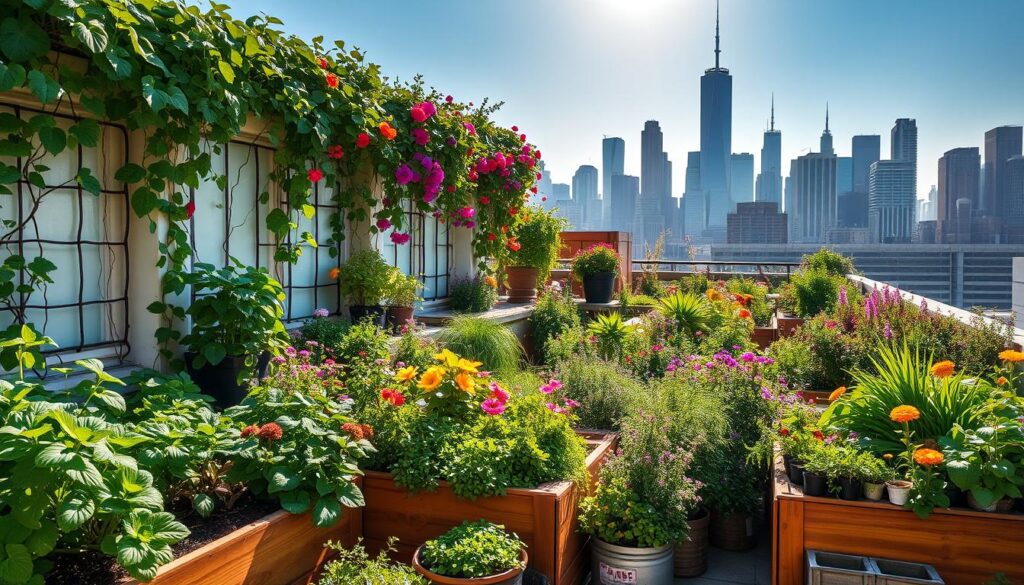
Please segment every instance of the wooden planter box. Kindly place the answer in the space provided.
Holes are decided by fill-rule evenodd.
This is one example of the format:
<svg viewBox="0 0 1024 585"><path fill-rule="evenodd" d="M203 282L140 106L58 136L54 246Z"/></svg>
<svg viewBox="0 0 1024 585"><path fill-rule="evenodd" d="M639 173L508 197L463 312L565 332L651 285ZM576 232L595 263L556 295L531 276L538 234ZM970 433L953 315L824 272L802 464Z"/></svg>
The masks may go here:
<svg viewBox="0 0 1024 585"><path fill-rule="evenodd" d="M751 339L760 349L764 350L775 341L779 338L779 329L776 322L767 327L761 327L755 326L752 334Z"/></svg>
<svg viewBox="0 0 1024 585"><path fill-rule="evenodd" d="M416 547L467 520L484 519L502 525L519 536L527 545L530 567L547 576L552 585L576 585L582 583L588 569L587 547L589 536L578 533L577 508L583 491L568 481L548 483L533 489L509 489L506 495L467 500L456 497L444 481L435 492L412 493L395 485L391 474L368 471L364 479L366 505L363 509L363 536L368 551L373 555L383 548L389 536L398 536L396 560L409 562ZM618 435L607 433L581 433L592 447L586 463L593 485L606 456L614 450Z"/></svg>
<svg viewBox="0 0 1024 585"><path fill-rule="evenodd" d="M797 328L805 322L805 319L790 315L780 313L777 318L778 328L778 333L779 337L789 337L793 335Z"/></svg>
<svg viewBox="0 0 1024 585"><path fill-rule="evenodd" d="M228 534L161 567L157 577L147 585L277 585L312 582L312 576L330 555L323 545L330 540L339 542L347 546L353 546L362 534L362 509L345 509L341 520L330 528L322 529L314 527L310 513L295 515L281 510ZM127 580L121 585L135 585L137 581Z"/></svg>
<svg viewBox="0 0 1024 585"><path fill-rule="evenodd" d="M913 512L886 502L846 501L832 498L804 496L800 487L788 483L779 458L774 471L772 513L773 547L773 585L802 585L806 583L805 566L806 550L815 550L932 564L946 583L953 585L976 585L986 582L1000 571L1015 583L1024 582L1024 514L983 513L965 509L936 509L928 519L921 520Z"/></svg>

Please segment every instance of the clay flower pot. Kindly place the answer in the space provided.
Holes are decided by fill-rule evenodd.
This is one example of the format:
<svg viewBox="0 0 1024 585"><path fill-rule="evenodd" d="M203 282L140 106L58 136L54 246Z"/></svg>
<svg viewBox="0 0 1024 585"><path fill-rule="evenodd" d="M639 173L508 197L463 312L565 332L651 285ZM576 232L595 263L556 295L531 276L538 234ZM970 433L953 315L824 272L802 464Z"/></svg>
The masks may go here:
<svg viewBox="0 0 1024 585"><path fill-rule="evenodd" d="M521 585L523 576L524 568L511 569L495 575L477 578L465 578L449 577L437 574L424 567L420 562L422 546L416 549L413 558L413 567L417 573L436 585ZM525 549L520 551L520 557L523 567L529 562Z"/></svg>
<svg viewBox="0 0 1024 585"><path fill-rule="evenodd" d="M512 266L506 268L507 284L508 302L513 303L526 303L533 302L537 297L537 283L539 274L539 270L535 267L523 266Z"/></svg>

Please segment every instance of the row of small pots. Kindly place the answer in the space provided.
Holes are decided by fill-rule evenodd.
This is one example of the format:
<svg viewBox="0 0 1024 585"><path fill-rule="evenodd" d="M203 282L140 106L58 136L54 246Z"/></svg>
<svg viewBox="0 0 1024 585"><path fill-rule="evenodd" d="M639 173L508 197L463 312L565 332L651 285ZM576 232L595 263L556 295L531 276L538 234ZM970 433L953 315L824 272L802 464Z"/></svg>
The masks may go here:
<svg viewBox="0 0 1024 585"><path fill-rule="evenodd" d="M391 306L386 307L379 305L368 306L362 305L353 305L349 307L350 317L353 323L365 320L369 320L378 326L383 328L386 325L391 328L396 330L414 318L414 307Z"/></svg>
<svg viewBox="0 0 1024 585"><path fill-rule="evenodd" d="M525 303L534 301L537 296L537 285L539 270L536 268L521 266L506 267L508 303ZM614 292L616 276L614 272L602 272L582 277L582 283L585 301L594 304L606 304L611 302Z"/></svg>

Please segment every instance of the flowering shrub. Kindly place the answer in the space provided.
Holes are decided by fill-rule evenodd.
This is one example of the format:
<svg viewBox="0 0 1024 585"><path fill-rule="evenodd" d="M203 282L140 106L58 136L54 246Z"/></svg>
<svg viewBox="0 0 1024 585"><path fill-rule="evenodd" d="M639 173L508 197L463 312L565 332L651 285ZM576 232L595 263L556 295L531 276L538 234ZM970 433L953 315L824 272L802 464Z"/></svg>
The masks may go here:
<svg viewBox="0 0 1024 585"><path fill-rule="evenodd" d="M606 243L598 243L578 252L572 262L571 272L574 278L581 280L589 276L601 273L610 273L618 274L621 258L611 245Z"/></svg>
<svg viewBox="0 0 1024 585"><path fill-rule="evenodd" d="M568 225L567 221L542 207L531 205L520 211L523 219L511 230L510 243L518 244L508 248L507 261L509 266L530 266L538 269L538 286L544 286L550 272L557 264L560 248L560 234Z"/></svg>
<svg viewBox="0 0 1024 585"><path fill-rule="evenodd" d="M541 350L543 363L552 364L545 348L548 341L561 335L568 330L581 328L581 320L579 310L571 295L571 291L567 287L563 289L545 288L538 297L533 313L529 316L530 336L534 348Z"/></svg>
<svg viewBox="0 0 1024 585"><path fill-rule="evenodd" d="M450 287L450 303L453 311L476 313L486 311L492 308L498 300L497 283L493 276L478 276L474 278L455 278Z"/></svg>

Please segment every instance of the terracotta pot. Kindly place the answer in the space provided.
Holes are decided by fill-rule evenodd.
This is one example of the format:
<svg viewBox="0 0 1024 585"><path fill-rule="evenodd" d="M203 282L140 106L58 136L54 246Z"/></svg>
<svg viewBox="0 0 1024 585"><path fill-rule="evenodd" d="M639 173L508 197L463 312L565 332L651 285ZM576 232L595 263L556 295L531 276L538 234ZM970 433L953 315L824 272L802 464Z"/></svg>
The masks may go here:
<svg viewBox="0 0 1024 585"><path fill-rule="evenodd" d="M415 307L389 306L387 309L387 324L393 331L399 331L403 325L407 324L414 319Z"/></svg>
<svg viewBox="0 0 1024 585"><path fill-rule="evenodd" d="M753 518L750 514L712 512L710 528L710 541L713 546L727 551L741 551L751 549L756 543L753 530Z"/></svg>
<svg viewBox="0 0 1024 585"><path fill-rule="evenodd" d="M506 267L507 283L508 302L513 303L528 303L534 301L537 297L537 283L539 275L539 271L537 268L525 266Z"/></svg>
<svg viewBox="0 0 1024 585"><path fill-rule="evenodd" d="M689 533L685 541L676 545L674 549L674 576L679 577L696 577L706 572L708 567L708 550L710 514L707 510L702 509L697 517L688 521Z"/></svg>
<svg viewBox="0 0 1024 585"><path fill-rule="evenodd" d="M751 341L758 345L762 350L767 348L771 343L778 339L778 328L774 327L758 327L756 325L751 336Z"/></svg>
<svg viewBox="0 0 1024 585"><path fill-rule="evenodd" d="M458 578L439 575L422 566L420 562L420 557L423 546L419 546L413 556L413 566L417 573L436 585L521 585L524 568L512 569L492 576L477 578ZM529 560L525 549L520 552L520 558L524 567Z"/></svg>
<svg viewBox="0 0 1024 585"><path fill-rule="evenodd" d="M886 488L890 503L897 505L902 506L906 503L912 483L905 480L894 480L886 483Z"/></svg>

